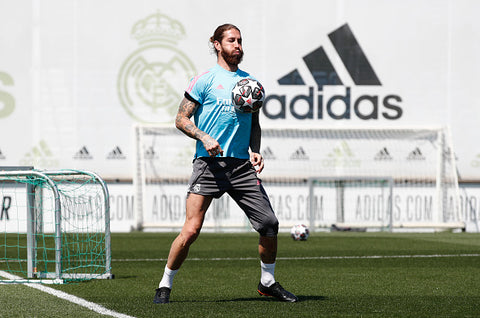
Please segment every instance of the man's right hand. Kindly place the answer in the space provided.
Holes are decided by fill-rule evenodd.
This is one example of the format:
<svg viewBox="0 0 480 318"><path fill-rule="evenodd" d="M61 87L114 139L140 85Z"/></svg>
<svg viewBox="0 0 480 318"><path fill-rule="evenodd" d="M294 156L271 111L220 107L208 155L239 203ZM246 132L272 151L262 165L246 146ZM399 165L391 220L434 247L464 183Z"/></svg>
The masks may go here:
<svg viewBox="0 0 480 318"><path fill-rule="evenodd" d="M216 157L218 154L223 155L223 150L219 144L215 139L208 135L206 135L201 139L206 150L209 153L210 157Z"/></svg>

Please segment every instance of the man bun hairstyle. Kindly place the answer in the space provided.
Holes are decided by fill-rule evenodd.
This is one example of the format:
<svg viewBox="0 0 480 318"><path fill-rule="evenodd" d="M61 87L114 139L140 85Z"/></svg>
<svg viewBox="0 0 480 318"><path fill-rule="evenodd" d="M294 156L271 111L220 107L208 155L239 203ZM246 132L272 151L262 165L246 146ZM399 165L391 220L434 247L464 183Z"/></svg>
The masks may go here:
<svg viewBox="0 0 480 318"><path fill-rule="evenodd" d="M214 53L218 56L218 52L215 47L214 44L215 41L221 42L224 36L224 32L229 30L231 29L235 29L239 31L240 32L239 28L232 24L226 23L228 24L224 24L217 27L213 35L210 37L209 42L210 44L212 49L212 53Z"/></svg>

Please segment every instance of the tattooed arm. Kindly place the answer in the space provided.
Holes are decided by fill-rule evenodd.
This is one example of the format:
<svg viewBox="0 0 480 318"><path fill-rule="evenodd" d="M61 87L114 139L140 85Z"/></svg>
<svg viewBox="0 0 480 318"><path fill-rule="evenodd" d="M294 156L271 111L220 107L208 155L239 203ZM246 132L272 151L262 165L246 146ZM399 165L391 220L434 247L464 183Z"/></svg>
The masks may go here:
<svg viewBox="0 0 480 318"><path fill-rule="evenodd" d="M264 167L264 163L262 155L260 154L261 136L261 129L259 121L259 112L252 113L252 124L250 140L250 151L251 149L250 160L255 168L256 166L257 173L261 173Z"/></svg>
<svg viewBox="0 0 480 318"><path fill-rule="evenodd" d="M202 142L205 148L211 157L214 157L219 154L223 154L223 151L218 142L213 138L204 132L199 129L190 119L198 108L198 104L184 97L180 105L175 121L176 128L182 131L183 133L192 138L198 140Z"/></svg>

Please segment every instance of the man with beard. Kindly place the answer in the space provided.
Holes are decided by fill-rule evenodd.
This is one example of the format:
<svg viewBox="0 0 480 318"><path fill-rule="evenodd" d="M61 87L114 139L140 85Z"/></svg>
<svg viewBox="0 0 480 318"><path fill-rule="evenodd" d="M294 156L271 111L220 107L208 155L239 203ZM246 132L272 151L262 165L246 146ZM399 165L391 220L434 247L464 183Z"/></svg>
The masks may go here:
<svg viewBox="0 0 480 318"><path fill-rule="evenodd" d="M254 77L238 68L243 56L241 32L235 25L225 24L217 28L210 40L217 56L217 64L206 72L193 78L185 93L176 117L176 127L188 136L196 140L196 152L194 158L192 175L189 182L186 203L186 219L180 233L172 243L164 273L154 298L154 303L168 303L173 282L173 278L186 258L190 247L200 233L206 212L213 198L220 198L226 191L243 210L254 228L260 235L258 248L261 261L261 278L257 290L260 295L275 297L281 301L296 302L297 297L284 289L274 278L274 274L277 246L278 221L274 213L266 193L257 175L264 169L264 162L260 152L261 132L258 113L243 113L235 110L231 98L231 92L238 80Z"/></svg>

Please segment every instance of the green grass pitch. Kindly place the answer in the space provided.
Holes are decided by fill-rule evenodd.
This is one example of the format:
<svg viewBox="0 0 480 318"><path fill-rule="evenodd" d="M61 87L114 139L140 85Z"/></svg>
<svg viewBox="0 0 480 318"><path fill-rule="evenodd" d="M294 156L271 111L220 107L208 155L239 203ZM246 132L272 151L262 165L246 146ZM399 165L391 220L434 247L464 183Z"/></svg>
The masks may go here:
<svg viewBox="0 0 480 318"><path fill-rule="evenodd" d="M297 303L282 303L261 297L256 292L260 271L257 249L258 237L255 233L243 234L215 234L203 233L191 248L189 257L176 277L170 305L153 305L154 289L157 287L174 234L140 233L112 234L112 272L116 275L114 280L101 280L52 286L58 289L96 303L117 312L137 317L480 317L480 235L467 233L405 234L377 233L313 233L306 242L294 242L287 233L279 233L279 250L275 278L288 290L296 294L301 301ZM101 317L87 309L22 285L0 285L0 317Z"/></svg>

